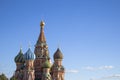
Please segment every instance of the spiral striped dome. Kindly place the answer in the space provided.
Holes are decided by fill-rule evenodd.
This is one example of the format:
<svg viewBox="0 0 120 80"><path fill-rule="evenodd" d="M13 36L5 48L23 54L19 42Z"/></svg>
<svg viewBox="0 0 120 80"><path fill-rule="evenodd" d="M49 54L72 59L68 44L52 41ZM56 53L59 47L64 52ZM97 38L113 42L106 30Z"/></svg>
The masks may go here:
<svg viewBox="0 0 120 80"><path fill-rule="evenodd" d="M25 62L24 57L22 50L21 48L18 54L15 58L14 61L17 63L24 63Z"/></svg>

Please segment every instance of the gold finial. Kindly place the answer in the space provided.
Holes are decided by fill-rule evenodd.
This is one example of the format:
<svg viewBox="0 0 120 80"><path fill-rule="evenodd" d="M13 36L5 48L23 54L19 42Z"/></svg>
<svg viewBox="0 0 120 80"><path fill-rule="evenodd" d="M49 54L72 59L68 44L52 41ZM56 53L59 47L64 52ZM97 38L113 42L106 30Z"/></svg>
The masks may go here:
<svg viewBox="0 0 120 80"><path fill-rule="evenodd" d="M29 40L28 47L31 48L31 42Z"/></svg>
<svg viewBox="0 0 120 80"><path fill-rule="evenodd" d="M41 21L40 26L43 28L45 24L44 21Z"/></svg>
<svg viewBox="0 0 120 80"><path fill-rule="evenodd" d="M22 50L22 44L20 44L20 50Z"/></svg>
<svg viewBox="0 0 120 80"><path fill-rule="evenodd" d="M20 44L20 52L18 53L22 53L22 44Z"/></svg>
<svg viewBox="0 0 120 80"><path fill-rule="evenodd" d="M58 44L58 48L60 48L59 42Z"/></svg>

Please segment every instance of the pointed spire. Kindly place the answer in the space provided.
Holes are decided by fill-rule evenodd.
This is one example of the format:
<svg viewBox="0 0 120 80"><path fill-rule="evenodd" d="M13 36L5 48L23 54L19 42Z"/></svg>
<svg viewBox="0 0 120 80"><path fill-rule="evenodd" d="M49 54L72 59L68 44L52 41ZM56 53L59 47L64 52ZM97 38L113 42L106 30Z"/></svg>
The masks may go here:
<svg viewBox="0 0 120 80"><path fill-rule="evenodd" d="M23 54L22 51L22 45L20 45L20 49L19 54Z"/></svg>
<svg viewBox="0 0 120 80"><path fill-rule="evenodd" d="M44 25L45 25L44 21L41 21L40 25L41 27L39 39L38 41L42 42L46 42L45 36L44 33Z"/></svg>
<svg viewBox="0 0 120 80"><path fill-rule="evenodd" d="M29 48L31 48L31 42L29 40L28 47Z"/></svg>
<svg viewBox="0 0 120 80"><path fill-rule="evenodd" d="M59 42L57 47L60 48Z"/></svg>

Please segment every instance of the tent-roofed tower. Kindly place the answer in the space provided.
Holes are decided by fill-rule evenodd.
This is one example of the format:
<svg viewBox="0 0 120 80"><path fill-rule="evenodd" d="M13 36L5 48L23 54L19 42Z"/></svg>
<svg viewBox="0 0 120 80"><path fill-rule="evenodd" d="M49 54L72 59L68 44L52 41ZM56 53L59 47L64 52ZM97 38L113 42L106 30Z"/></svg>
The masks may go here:
<svg viewBox="0 0 120 80"><path fill-rule="evenodd" d="M55 51L53 58L54 56L54 63L51 68L51 75L53 80L64 80L64 76L65 70L62 64L63 55L59 48L58 48L56 52Z"/></svg>
<svg viewBox="0 0 120 80"><path fill-rule="evenodd" d="M34 80L35 79L34 72L34 54L31 50L30 47L24 55L25 62L24 75L23 80Z"/></svg>
<svg viewBox="0 0 120 80"><path fill-rule="evenodd" d="M47 60L49 61L50 59L48 51L48 47L46 41L44 33L44 27L45 23L42 21L41 20L40 27L40 32L37 42L35 46L35 51L34 49L35 57L34 65L35 71L35 80L41 80L42 76L42 72L43 72L42 68L42 64Z"/></svg>
<svg viewBox="0 0 120 80"><path fill-rule="evenodd" d="M23 52L22 51L22 47L19 52L15 58L14 60L16 64L15 79L16 77L17 79L18 80L23 80L23 73L24 65L25 61Z"/></svg>

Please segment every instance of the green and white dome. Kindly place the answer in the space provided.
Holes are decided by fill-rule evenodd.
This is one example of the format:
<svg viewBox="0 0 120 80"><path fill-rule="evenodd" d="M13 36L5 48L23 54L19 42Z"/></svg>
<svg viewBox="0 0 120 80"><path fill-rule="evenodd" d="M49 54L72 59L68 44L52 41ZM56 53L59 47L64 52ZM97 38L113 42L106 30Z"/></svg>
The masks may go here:
<svg viewBox="0 0 120 80"><path fill-rule="evenodd" d="M24 55L22 51L22 50L21 48L18 54L15 58L14 61L17 63L24 63L25 62Z"/></svg>

